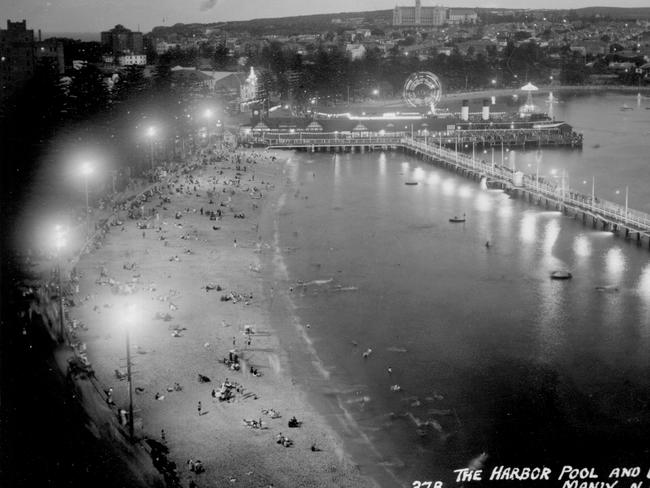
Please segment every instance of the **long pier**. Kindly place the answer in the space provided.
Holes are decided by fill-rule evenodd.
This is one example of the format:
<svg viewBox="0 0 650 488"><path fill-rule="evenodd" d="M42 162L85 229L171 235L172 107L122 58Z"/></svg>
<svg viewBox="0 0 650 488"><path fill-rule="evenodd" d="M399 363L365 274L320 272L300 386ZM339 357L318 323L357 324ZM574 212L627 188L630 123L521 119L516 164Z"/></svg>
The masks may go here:
<svg viewBox="0 0 650 488"><path fill-rule="evenodd" d="M592 197L567 187L551 184L535 177L496 164L483 161L454 150L435 144L436 141L421 141L411 137L391 135L382 136L333 138L328 134L321 138L311 133L309 138L298 138L293 136L285 138L279 135L265 137L265 143L269 149L292 149L325 152L391 150L402 150L434 164L456 172L466 177L479 181L485 179L486 185L501 188L508 193L531 203L560 211L564 214L582 220L583 224L622 235L627 239L635 239L640 246L645 239L650 250L650 214L631 209L612 202Z"/></svg>

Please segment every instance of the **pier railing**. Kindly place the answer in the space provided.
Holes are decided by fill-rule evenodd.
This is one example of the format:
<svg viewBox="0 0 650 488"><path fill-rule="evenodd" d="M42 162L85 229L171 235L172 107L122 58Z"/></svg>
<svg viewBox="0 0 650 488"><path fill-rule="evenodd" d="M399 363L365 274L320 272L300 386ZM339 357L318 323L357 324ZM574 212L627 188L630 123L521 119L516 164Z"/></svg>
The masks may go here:
<svg viewBox="0 0 650 488"><path fill-rule="evenodd" d="M628 229L650 236L650 214L622 206L616 203L587 195L563 185L551 183L547 180L519 172L507 167L470 156L460 151L446 147L445 142L435 138L410 137L405 133L396 132L388 134L363 134L351 136L336 136L330 133L324 134L265 134L261 140L270 148L303 148L315 150L322 148L329 149L351 147L402 147L428 157L442 161L447 164L500 183L509 188L514 188L527 191L536 198L544 198L562 207L570 207L608 223L622 226Z"/></svg>
<svg viewBox="0 0 650 488"><path fill-rule="evenodd" d="M474 158L463 153L444 148L439 146L417 141L410 138L403 138L402 143L404 147L426 155L440 159L449 164L455 165L469 171L473 171L492 179L501 182L510 187L521 188L526 190L537 196L547 198L558 203L576 208L597 217L603 218L641 232L650 233L650 214L622 206L613 202L597 198L592 199L591 195L586 195L567 186L551 184L546 181L537 180L535 176L522 174L519 182L515 176L516 172L509 168Z"/></svg>

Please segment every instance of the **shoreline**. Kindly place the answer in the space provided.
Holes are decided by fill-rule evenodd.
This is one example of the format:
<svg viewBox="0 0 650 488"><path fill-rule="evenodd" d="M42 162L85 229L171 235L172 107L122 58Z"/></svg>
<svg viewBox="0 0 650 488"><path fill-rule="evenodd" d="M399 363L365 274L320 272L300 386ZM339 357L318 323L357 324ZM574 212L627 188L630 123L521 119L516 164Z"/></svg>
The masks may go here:
<svg viewBox="0 0 650 488"><path fill-rule="evenodd" d="M290 276L279 240L278 219L283 210L285 199L296 190L287 182L281 195L276 195L272 205L275 209L271 218L264 219L269 228L267 232L274 236L269 240L274 243L269 250L261 254L264 269L268 270L268 276L265 280L265 293L272 304L270 309L273 326L277 331L283 350L288 353L287 363L293 379L301 390L307 402L314 407L317 414L335 433L336 455L347 466L351 466L354 472L367 477L374 487L399 485L400 481L383 463L382 455L375 448L341 401L341 393L330 383L331 373L322 362L313 345L313 341L309 333L309 324L303 325L298 308L293 298L292 288L296 286L296 282ZM357 482L351 486L365 486ZM349 486L346 482L338 486Z"/></svg>
<svg viewBox="0 0 650 488"><path fill-rule="evenodd" d="M124 219L124 232L113 226L101 248L83 256L76 267L81 272L79 302L69 313L87 329L80 334L101 384L112 389L111 399L122 409L127 403L125 383L116 378L115 370L124 370L124 333L116 323L122 317L112 311L130 297L115 296L96 282L101 268L110 279L136 286L142 312L139 326L131 334L136 432L140 435L167 444L183 485L193 480L199 485L235 483L239 486L285 486L305 484L309 486L374 486L373 482L360 474L343 448L338 435L313 407L288 373L301 365L290 364L271 319L271 303L265 297L265 273L262 255L267 244L258 230L282 186L284 162L272 162L267 153L258 163L245 165L252 171L238 171L228 162L199 167L193 181L186 175L179 177L170 201L149 215L148 223L155 221L159 228L137 229L137 221ZM218 389L226 377L245 388L232 402L219 402L210 398L210 389ZM223 218L213 221L198 213L199 205L208 206L205 194L212 185L214 197L222 201ZM233 345L241 358L242 371L230 371L220 362ZM219 296L229 292L234 296L253 296L245 304L219 301ZM206 473L194 474L188 469L186 459L201 459ZM295 445L288 449L273 442L279 431L293 439ZM265 429L249 429L241 419L261 419ZM285 422L294 415L305 423L298 429L288 429ZM258 181L264 195L261 202L252 199L251 189ZM273 408L281 413L281 419L266 418L260 411ZM252 345L245 345L244 325L253 327ZM209 281L224 287L222 292L203 289ZM169 323L151 318L165 313L174 317ZM205 386L196 381L197 373L212 378ZM253 366L262 372L261 379L249 374L248 368ZM180 328L180 337L172 337L171 326ZM167 391L176 382L183 391ZM255 152L238 152L245 159ZM246 216L242 220L232 218L239 213ZM202 402L202 411L197 415L198 402ZM313 443L322 451L309 450ZM149 202L145 214L154 206ZM178 191L184 180L187 186ZM153 395L165 397L157 401ZM173 218L180 211L181 219Z"/></svg>
<svg viewBox="0 0 650 488"><path fill-rule="evenodd" d="M635 87L626 85L539 85L537 91L533 92L533 97L551 92L556 93L578 92L591 93L597 93L610 91L615 92L624 92L632 94L642 93L646 96L650 95L650 86ZM463 100L467 100L471 102L476 102L493 96L498 98L517 94L521 100L527 93L517 88L503 88L445 93L443 87L443 93L437 107L449 108ZM319 107L319 109L329 112L344 112L350 109L364 110L390 109L403 108L411 111L415 110L401 98L396 98L373 100L343 104L332 107Z"/></svg>

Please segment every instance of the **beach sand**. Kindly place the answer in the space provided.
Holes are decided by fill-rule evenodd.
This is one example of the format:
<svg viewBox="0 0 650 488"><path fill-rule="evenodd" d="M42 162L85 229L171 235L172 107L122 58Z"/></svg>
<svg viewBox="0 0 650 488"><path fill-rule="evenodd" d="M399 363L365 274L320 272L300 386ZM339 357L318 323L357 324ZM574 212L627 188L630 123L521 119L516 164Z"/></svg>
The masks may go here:
<svg viewBox="0 0 650 488"><path fill-rule="evenodd" d="M287 282L277 286L278 278L286 280L285 270L272 269L279 259L271 220L284 186L283 159L272 160L269 153L241 153L241 169L229 160L199 167L190 181L185 174L177 177L174 185L144 204L146 219L129 220L123 212L119 217L125 225L112 227L101 248L83 256L78 263L79 290L69 314L78 323L77 332L103 390L112 388L113 412L117 418L117 408L128 410L128 381L118 379L116 372L126 373L126 328L128 324L133 375L133 398L136 437L154 439L167 445L184 487L193 479L199 486L290 487L375 486L345 452L342 441L323 416L310 405L302 388L292 381L291 369L304 366L290 363L275 331L280 326L296 323L289 305ZM244 388L229 402L212 398L211 391L218 391L226 378ZM97 284L102 268L108 278L132 286L136 293L127 295L113 294L110 285ZM233 350L241 359L241 371L232 371L221 361ZM201 460L206 472L198 474L190 471L187 460ZM275 442L279 432L293 440L293 447L285 447ZM242 419L262 420L262 430L246 426ZM207 211L221 209L223 218L210 221ZM287 422L294 415L303 423L299 428L288 428ZM273 419L262 411L274 408L282 417ZM135 304L136 316L129 321L129 306ZM260 370L260 378L248 373L251 366ZM209 377L211 382L198 382L199 374ZM161 202L160 196L169 197L170 202ZM250 155L257 163L244 162ZM138 228L138 223L147 224L147 229ZM177 382L183 390L172 389ZM246 325L254 332L247 336ZM205 286L220 286L220 291ZM260 222L261 215L270 221ZM314 444L320 451L311 451Z"/></svg>

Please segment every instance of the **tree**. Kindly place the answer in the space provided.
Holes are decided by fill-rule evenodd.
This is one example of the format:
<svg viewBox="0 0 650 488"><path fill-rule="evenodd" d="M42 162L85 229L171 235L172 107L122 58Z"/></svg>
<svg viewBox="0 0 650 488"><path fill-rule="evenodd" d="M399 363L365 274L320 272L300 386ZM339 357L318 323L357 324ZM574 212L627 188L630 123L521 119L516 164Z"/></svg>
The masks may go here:
<svg viewBox="0 0 650 488"><path fill-rule="evenodd" d="M225 45L219 44L215 49L213 56L213 68L219 70L224 69L228 66L229 62L229 49Z"/></svg>
<svg viewBox="0 0 650 488"><path fill-rule="evenodd" d="M147 88L148 84L144 77L144 67L133 65L127 67L113 89L112 96L112 100L115 102L120 102L137 96L144 92Z"/></svg>
<svg viewBox="0 0 650 488"><path fill-rule="evenodd" d="M108 90L102 72L95 65L87 64L75 72L69 90L69 95L71 112L75 118L80 118L94 114L106 108L108 104L109 96Z"/></svg>

